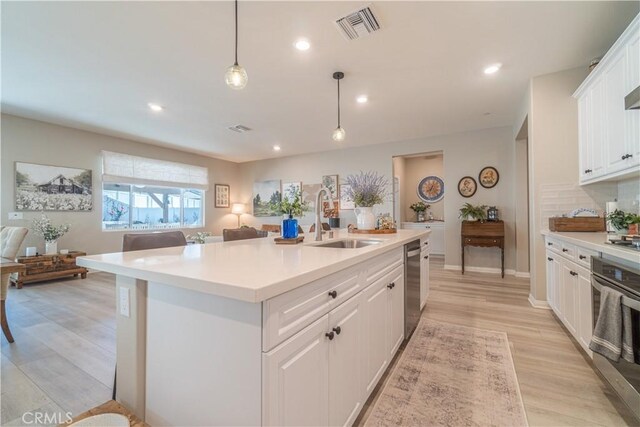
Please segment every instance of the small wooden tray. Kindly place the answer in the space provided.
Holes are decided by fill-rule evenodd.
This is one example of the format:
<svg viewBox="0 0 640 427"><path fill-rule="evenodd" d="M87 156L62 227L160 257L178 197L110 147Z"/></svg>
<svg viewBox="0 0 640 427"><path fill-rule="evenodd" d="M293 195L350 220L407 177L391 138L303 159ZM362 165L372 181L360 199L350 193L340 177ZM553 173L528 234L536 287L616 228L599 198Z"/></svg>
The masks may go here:
<svg viewBox="0 0 640 427"><path fill-rule="evenodd" d="M275 243L278 244L297 244L303 242L304 238L304 236L299 236L296 238L291 238L287 239L280 237L278 237L274 238Z"/></svg>
<svg viewBox="0 0 640 427"><path fill-rule="evenodd" d="M397 229L374 229L366 230L368 229L358 230L360 229L350 227L348 230L349 233L360 234L392 234L397 233Z"/></svg>
<svg viewBox="0 0 640 427"><path fill-rule="evenodd" d="M553 232L603 232L606 230L605 219L601 217L576 217L572 218L558 217L551 217L549 220L549 230Z"/></svg>

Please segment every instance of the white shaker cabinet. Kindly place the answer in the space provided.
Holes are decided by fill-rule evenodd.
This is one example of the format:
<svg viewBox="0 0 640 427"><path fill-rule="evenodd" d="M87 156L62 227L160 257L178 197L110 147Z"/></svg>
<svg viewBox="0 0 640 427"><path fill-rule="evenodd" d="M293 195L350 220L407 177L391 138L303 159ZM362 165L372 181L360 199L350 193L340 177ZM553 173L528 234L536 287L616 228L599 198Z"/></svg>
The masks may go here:
<svg viewBox="0 0 640 427"><path fill-rule="evenodd" d="M401 222L401 229L427 229L431 231L429 238L429 242L431 254L436 255L445 255L445 222L441 221L435 221L431 222Z"/></svg>
<svg viewBox="0 0 640 427"><path fill-rule="evenodd" d="M329 409L329 341L325 334L329 331L329 315L327 314L298 333L273 350L263 355L263 385L264 389L263 398L263 423L269 425L328 425Z"/></svg>
<svg viewBox="0 0 640 427"><path fill-rule="evenodd" d="M578 303L578 307L580 307L580 312L578 328L578 340L582 347L590 354L589 345L591 340L593 328L592 295L592 290L589 271L582 268L577 268Z"/></svg>
<svg viewBox="0 0 640 427"><path fill-rule="evenodd" d="M577 336L577 326L578 322L577 317L578 309L578 294L577 289L578 287L577 274L574 270L573 263L566 260L561 260L561 267L562 271L561 276L561 285L563 297L562 304L562 319L565 325L572 335Z"/></svg>
<svg viewBox="0 0 640 427"><path fill-rule="evenodd" d="M578 101L579 178L580 184L588 184L600 181L621 179L640 172L640 114L637 110L625 110L624 97L640 85L640 15L638 15L602 59L573 95Z"/></svg>
<svg viewBox="0 0 640 427"><path fill-rule="evenodd" d="M547 250L547 267L546 271L547 275L547 294L548 302L552 310L560 317L561 297L560 273L561 273L560 261L556 254L550 250Z"/></svg>
<svg viewBox="0 0 640 427"><path fill-rule="evenodd" d="M388 331L388 342L387 347L388 359L390 362L404 340L404 306L405 302L404 293L404 269L399 269L396 273L392 275L390 282L387 286L388 292L388 303L387 307L388 313L387 315L389 324Z"/></svg>

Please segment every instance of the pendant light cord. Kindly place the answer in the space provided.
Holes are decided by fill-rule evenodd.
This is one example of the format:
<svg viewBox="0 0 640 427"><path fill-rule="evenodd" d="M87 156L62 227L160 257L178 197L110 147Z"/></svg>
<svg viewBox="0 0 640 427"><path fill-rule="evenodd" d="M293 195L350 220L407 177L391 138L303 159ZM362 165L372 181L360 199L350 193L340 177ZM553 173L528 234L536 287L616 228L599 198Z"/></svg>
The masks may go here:
<svg viewBox="0 0 640 427"><path fill-rule="evenodd" d="M337 81L337 85L338 103L338 128L340 128L340 79L338 79Z"/></svg>
<svg viewBox="0 0 640 427"><path fill-rule="evenodd" d="M235 0L235 61L234 65L238 66L238 0Z"/></svg>

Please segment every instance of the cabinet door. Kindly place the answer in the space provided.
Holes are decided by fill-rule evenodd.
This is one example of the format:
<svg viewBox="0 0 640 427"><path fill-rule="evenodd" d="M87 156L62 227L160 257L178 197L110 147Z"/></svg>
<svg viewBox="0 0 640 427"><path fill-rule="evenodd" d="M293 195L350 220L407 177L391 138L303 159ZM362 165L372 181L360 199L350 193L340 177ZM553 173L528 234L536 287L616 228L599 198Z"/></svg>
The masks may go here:
<svg viewBox="0 0 640 427"><path fill-rule="evenodd" d="M268 353L263 353L263 423L267 425L281 426L328 425L329 349L329 340L325 335L329 330L328 313Z"/></svg>
<svg viewBox="0 0 640 427"><path fill-rule="evenodd" d="M632 155L633 157L627 160L629 168L640 165L640 129L640 113L636 110L625 110L626 139L627 143L627 153ZM627 68L625 89L626 95L634 89L640 86L640 35L636 32L629 42L626 49L626 62Z"/></svg>
<svg viewBox="0 0 640 427"><path fill-rule="evenodd" d="M429 279L430 269L429 250L421 250L420 269L420 306L422 310L426 304L428 296L429 290Z"/></svg>
<svg viewBox="0 0 640 427"><path fill-rule="evenodd" d="M364 347L366 350L364 357L364 366L365 398L372 392L387 366L389 362L388 354L387 333L388 322L387 315L388 307L387 282L382 278L364 290L362 295L364 307L364 335Z"/></svg>
<svg viewBox="0 0 640 427"><path fill-rule="evenodd" d="M562 271L562 286L563 294L562 319L564 324L574 337L577 337L577 274L573 263L565 260L561 261Z"/></svg>
<svg viewBox="0 0 640 427"><path fill-rule="evenodd" d="M625 115L624 98L626 94L625 83L625 55L621 51L618 56L612 59L604 73L605 107L605 119L606 121L605 132L607 166L607 173L612 173L626 168L629 165L625 157L628 153L625 135Z"/></svg>
<svg viewBox="0 0 640 427"><path fill-rule="evenodd" d="M593 136L591 130L591 122L590 118L591 112L592 91L586 91L578 101L578 118L579 162L579 178L581 183L587 181L593 177L592 156Z"/></svg>
<svg viewBox="0 0 640 427"><path fill-rule="evenodd" d="M589 112L588 118L590 122L588 126L589 135L588 139L589 159L590 179L604 175L606 172L605 150L606 138L605 79L601 77L594 82L590 91Z"/></svg>
<svg viewBox="0 0 640 427"><path fill-rule="evenodd" d="M335 334L329 345L329 422L331 426L339 426L352 425L359 413L364 403L364 389L362 356L364 351L363 344L363 302L362 294L359 294L329 313L329 326Z"/></svg>
<svg viewBox="0 0 640 427"><path fill-rule="evenodd" d="M405 302L404 293L404 269L399 269L397 274L393 275L390 281L394 285L390 290L388 287L388 332L389 336L388 341L388 360L391 360L402 343L404 339L405 326L404 323L404 306Z"/></svg>
<svg viewBox="0 0 640 427"><path fill-rule="evenodd" d="M558 311L556 306L557 302L556 294L558 286L555 279L555 254L548 249L546 252L547 261L546 266L546 280L547 298L549 306L555 311Z"/></svg>
<svg viewBox="0 0 640 427"><path fill-rule="evenodd" d="M579 336L578 340L586 352L590 354L589 345L591 338L593 329L592 316L592 297L590 277L588 270L578 272L577 280L578 286L578 316L579 320L578 325L578 332Z"/></svg>

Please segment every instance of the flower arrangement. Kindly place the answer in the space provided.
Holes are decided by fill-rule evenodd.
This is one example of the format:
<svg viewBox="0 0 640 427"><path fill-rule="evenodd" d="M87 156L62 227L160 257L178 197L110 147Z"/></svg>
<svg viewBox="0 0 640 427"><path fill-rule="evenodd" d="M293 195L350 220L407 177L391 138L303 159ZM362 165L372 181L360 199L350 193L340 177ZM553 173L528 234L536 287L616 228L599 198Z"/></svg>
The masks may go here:
<svg viewBox="0 0 640 427"><path fill-rule="evenodd" d="M204 244L206 238L212 236L212 233L208 232L197 232L197 233L189 235L186 237L188 240L192 240L200 244Z"/></svg>
<svg viewBox="0 0 640 427"><path fill-rule="evenodd" d="M109 207L107 212L110 217L111 221L119 221L123 215L127 213L128 211L127 207L124 204L120 203L115 202L117 201L112 201L110 207Z"/></svg>
<svg viewBox="0 0 640 427"><path fill-rule="evenodd" d="M378 216L377 221L377 229L385 230L386 229L395 229L395 223L392 217L389 213L385 213Z"/></svg>
<svg viewBox="0 0 640 427"><path fill-rule="evenodd" d="M466 220L478 220L482 221L486 220L487 216L487 211L486 213L487 205L482 205L474 206L469 203L465 203L459 211L459 218Z"/></svg>
<svg viewBox="0 0 640 427"><path fill-rule="evenodd" d="M47 243L51 243L56 241L71 229L69 224L65 224L57 226L52 225L50 219L46 215L42 215L40 219L34 219L31 229L37 234L42 236Z"/></svg>
<svg viewBox="0 0 640 427"><path fill-rule="evenodd" d="M357 207L372 207L377 204L382 204L387 196L388 181L384 176L379 175L375 172L371 171L365 173L361 171L360 173L347 176L344 182L349 186L345 195L353 201Z"/></svg>
<svg viewBox="0 0 640 427"><path fill-rule="evenodd" d="M291 215L295 217L302 217L309 209L309 203L303 200L302 193L301 189L296 191L293 191L282 198L280 202L274 204L274 209L281 214L286 215Z"/></svg>
<svg viewBox="0 0 640 427"><path fill-rule="evenodd" d="M432 206L421 201L411 204L410 209L417 213L422 212L424 212Z"/></svg>

